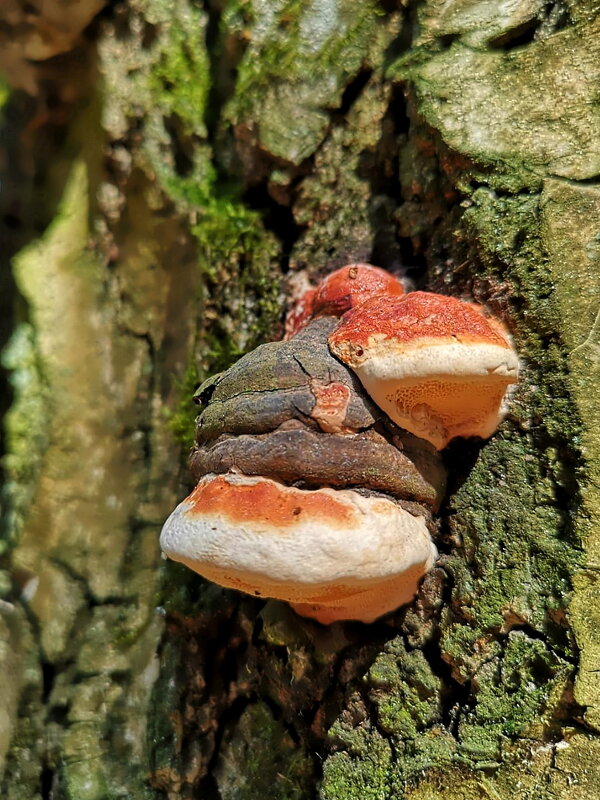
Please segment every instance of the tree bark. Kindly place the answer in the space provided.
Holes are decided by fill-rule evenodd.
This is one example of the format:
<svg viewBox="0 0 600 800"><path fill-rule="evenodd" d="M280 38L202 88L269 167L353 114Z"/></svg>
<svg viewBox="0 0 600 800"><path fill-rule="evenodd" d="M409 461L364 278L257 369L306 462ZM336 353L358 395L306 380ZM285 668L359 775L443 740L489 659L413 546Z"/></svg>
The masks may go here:
<svg viewBox="0 0 600 800"><path fill-rule="evenodd" d="M596 0L496 4L473 0L270 2L255 0L131 0L101 8L98 0L80 2L76 16L47 2L36 12L16 1L5 14L3 68L13 89L2 94L3 257L14 257L0 279L4 430L3 540L0 544L0 788L6 800L138 798L405 800L587 800L600 792L600 523L600 222L600 119L596 100L600 55L600 8ZM192 387L262 341L281 337L283 311L303 275L315 279L350 261L370 261L409 278L416 286L483 302L511 328L524 372L500 431L489 442L455 442L446 453L451 485L440 513L439 564L426 577L416 602L373 624L340 623L327 627L297 616L283 603L259 601L209 584L177 564L160 562L158 535L163 519L191 485L184 461L193 435Z"/></svg>

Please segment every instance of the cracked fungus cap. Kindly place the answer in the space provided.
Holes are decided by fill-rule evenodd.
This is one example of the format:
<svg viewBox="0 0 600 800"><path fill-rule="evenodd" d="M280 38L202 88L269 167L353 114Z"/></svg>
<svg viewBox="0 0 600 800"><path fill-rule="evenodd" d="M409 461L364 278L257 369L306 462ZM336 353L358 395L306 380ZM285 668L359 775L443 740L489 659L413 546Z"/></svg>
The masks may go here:
<svg viewBox="0 0 600 800"><path fill-rule="evenodd" d="M160 542L163 553L218 584L257 596L272 597L290 602L297 612L326 624L340 620L357 620L368 622L412 600L420 579L432 566L437 554L423 517L413 515L390 500L376 496L365 497L354 491L325 488L311 491L289 487L267 478L229 474L204 476L194 490L171 514L161 532Z"/></svg>
<svg viewBox="0 0 600 800"><path fill-rule="evenodd" d="M479 306L453 298L425 292L414 292L400 298L385 296L373 298L347 314L328 339L332 352L355 371L371 398L402 428L429 441L439 450L455 437L490 437L506 414L505 399L508 387L518 380L519 362L508 335L499 322L487 317Z"/></svg>

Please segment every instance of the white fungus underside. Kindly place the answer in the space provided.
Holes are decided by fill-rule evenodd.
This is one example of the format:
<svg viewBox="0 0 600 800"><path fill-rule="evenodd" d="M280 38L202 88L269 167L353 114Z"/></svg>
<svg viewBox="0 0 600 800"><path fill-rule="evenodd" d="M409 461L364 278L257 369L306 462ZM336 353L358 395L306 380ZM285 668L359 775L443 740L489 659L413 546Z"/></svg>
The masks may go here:
<svg viewBox="0 0 600 800"><path fill-rule="evenodd" d="M458 343L434 345L401 350L402 343L398 343L395 350L393 340L376 341L364 350L364 356L349 365L360 375L372 380L396 380L401 381L466 377L468 378L496 376L500 379L516 380L518 374L519 364L517 356L511 349L492 344L466 344Z"/></svg>
<svg viewBox="0 0 600 800"><path fill-rule="evenodd" d="M506 410L505 398L508 387L517 380L519 364L516 354L511 350L497 345L475 344L467 345L458 343L417 348L404 353L392 350L393 344L388 340L385 353L382 341L376 341L365 352L366 357L354 365L349 362L372 399L401 427L428 441L441 450L456 436L478 436L484 438L491 436L505 416Z"/></svg>
<svg viewBox="0 0 600 800"><path fill-rule="evenodd" d="M341 619L357 619L367 622L409 601L415 594L421 576L433 565L437 552L423 518L414 516L394 503L382 498L364 497L350 490L321 489L354 510L353 526L339 527L317 519L280 528L258 524L254 522L233 523L221 514L189 514L192 504L184 500L168 518L161 533L160 544L164 553L218 584L253 594L281 599L299 604L298 611L326 623ZM247 478L247 482L267 479Z"/></svg>

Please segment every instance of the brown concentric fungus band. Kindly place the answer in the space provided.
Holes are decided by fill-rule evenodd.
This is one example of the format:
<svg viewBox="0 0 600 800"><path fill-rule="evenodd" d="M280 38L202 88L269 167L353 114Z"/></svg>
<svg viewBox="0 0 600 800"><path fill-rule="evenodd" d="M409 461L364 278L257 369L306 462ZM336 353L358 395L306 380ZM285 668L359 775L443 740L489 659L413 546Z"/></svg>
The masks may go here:
<svg viewBox="0 0 600 800"><path fill-rule="evenodd" d="M236 469L247 475L263 475L287 484L300 483L307 487L331 486L337 488L360 487L388 494L396 498L420 502L433 510L437 510L443 497L445 485L445 473L439 461L425 457L415 447L412 452L400 450L379 434L367 433L348 436L320 434L304 428L289 430L279 430L256 436L244 434L236 437L225 437L208 446L195 447L190 459L192 474L196 480L208 473L226 473Z"/></svg>
<svg viewBox="0 0 600 800"><path fill-rule="evenodd" d="M363 390L359 381L350 370L330 353L327 342L328 335L335 329L336 319L322 318L314 321L291 340L264 344L244 356L224 373L204 383L197 392L197 398L205 406L197 420L197 442L203 444L223 434L260 434L274 430L289 419L297 419L318 430L323 428L322 400L325 389L333 387L337 390L338 408L335 416L338 430L347 432L364 430L374 425L378 419L384 416ZM334 425L330 419L329 429Z"/></svg>
<svg viewBox="0 0 600 800"><path fill-rule="evenodd" d="M327 346L327 336L336 324L332 319L316 319L291 340L263 345L241 359L229 370L217 379L209 397L201 386L206 405L197 420L196 445L189 461L196 481L208 472L221 473L236 469L246 474L267 476L289 484L300 482L309 486L360 487L386 492L398 498L420 501L434 509L438 507L445 490L445 472L440 458L431 445L397 428L372 404L351 372L331 355Z"/></svg>

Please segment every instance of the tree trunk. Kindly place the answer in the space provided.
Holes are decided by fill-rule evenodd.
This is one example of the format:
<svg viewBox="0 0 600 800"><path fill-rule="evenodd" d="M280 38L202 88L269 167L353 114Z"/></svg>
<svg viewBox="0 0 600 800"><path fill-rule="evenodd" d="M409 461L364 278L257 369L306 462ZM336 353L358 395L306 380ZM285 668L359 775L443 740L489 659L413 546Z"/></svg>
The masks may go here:
<svg viewBox="0 0 600 800"><path fill-rule="evenodd" d="M600 384L600 119L596 100L600 57L600 7L596 0L499 4L480 1L271 0L132 0L103 8L98 0L35 7L14 1L5 14L3 60L12 91L4 93L2 145L4 256L15 256L0 280L4 429L3 541L0 545L0 794L5 800L151 798L379 800L517 800L584 800L600 793L600 596L600 437L598 431ZM523 376L502 429L487 443L457 442L446 451L451 485L440 515L439 564L425 579L416 602L373 624L340 623L327 627L297 616L282 602L260 601L211 585L179 565L159 561L158 535L163 519L190 486L184 459L193 434L193 386L263 340L280 338L283 309L303 272L314 279L350 261L369 261L411 278L415 286L482 301L509 325L523 363Z"/></svg>

